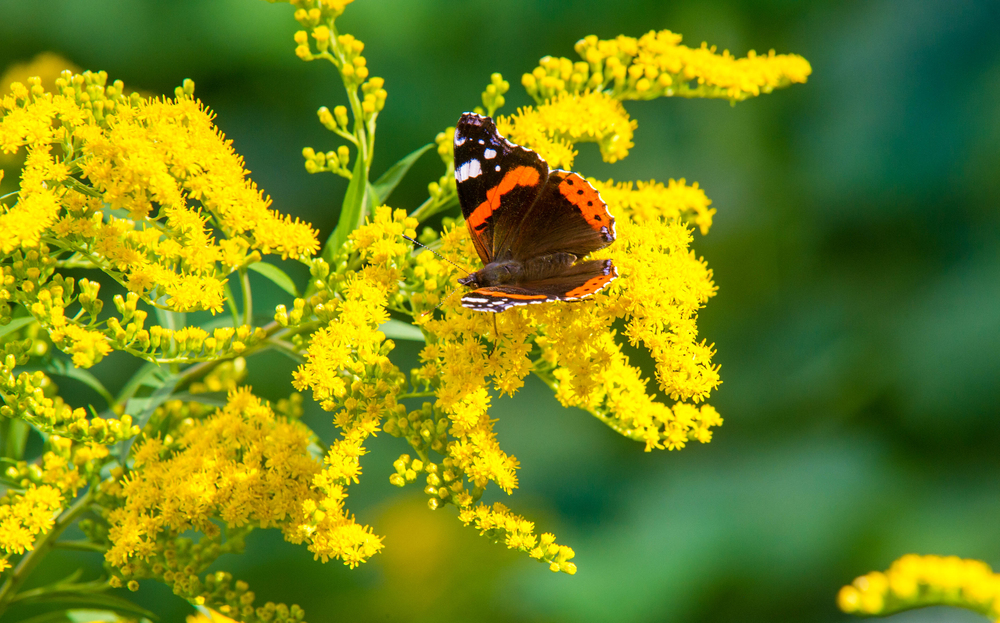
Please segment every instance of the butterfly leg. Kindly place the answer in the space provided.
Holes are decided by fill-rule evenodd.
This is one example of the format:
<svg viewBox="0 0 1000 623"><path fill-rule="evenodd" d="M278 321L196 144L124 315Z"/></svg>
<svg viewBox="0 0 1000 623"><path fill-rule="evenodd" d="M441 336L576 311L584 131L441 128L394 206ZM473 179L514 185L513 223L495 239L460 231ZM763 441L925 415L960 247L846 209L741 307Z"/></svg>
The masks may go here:
<svg viewBox="0 0 1000 623"><path fill-rule="evenodd" d="M494 336L494 342L493 347L487 357L491 357L496 351L498 347L499 339L498 327L496 318L498 314L493 312Z"/></svg>

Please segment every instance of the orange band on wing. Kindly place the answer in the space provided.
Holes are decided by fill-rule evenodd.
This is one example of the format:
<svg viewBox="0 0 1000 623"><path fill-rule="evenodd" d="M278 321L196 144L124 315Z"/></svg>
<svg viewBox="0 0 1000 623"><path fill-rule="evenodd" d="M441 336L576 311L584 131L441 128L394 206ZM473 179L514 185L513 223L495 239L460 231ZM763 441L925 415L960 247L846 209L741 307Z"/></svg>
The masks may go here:
<svg viewBox="0 0 1000 623"><path fill-rule="evenodd" d="M589 279L582 285L566 293L566 298L582 298L593 294L600 290L617 277L617 273L602 275Z"/></svg>
<svg viewBox="0 0 1000 623"><path fill-rule="evenodd" d="M574 173L568 173L558 187L561 194L571 203L577 207L593 229L599 231L604 227L611 227L611 219L606 206L596 189L578 175Z"/></svg>
<svg viewBox="0 0 1000 623"><path fill-rule="evenodd" d="M529 295L527 294L519 294L493 290L474 290L471 294L480 294L486 296L519 300L533 300L548 299L548 295L540 294Z"/></svg>
<svg viewBox="0 0 1000 623"><path fill-rule="evenodd" d="M477 228L488 219L499 206L502 196L518 186L534 186L538 185L540 177L538 169L526 166L522 166L514 169L506 174L498 185L487 191L485 201L475 208L467 219L470 227Z"/></svg>

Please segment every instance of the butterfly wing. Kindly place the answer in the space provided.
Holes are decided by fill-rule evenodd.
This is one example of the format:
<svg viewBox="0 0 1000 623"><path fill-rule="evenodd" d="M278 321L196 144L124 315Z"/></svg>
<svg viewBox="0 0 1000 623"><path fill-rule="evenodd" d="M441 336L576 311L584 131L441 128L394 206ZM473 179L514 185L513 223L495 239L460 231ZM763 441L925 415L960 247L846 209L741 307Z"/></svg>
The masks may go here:
<svg viewBox="0 0 1000 623"><path fill-rule="evenodd" d="M617 278L618 273L611 260L589 260L568 266L564 272L551 278L522 283L517 285L502 285L479 288L465 294L462 299L462 305L478 311L501 312L510 307L558 300L567 301L576 301L590 296L602 289Z"/></svg>
<svg viewBox="0 0 1000 623"><path fill-rule="evenodd" d="M544 184L549 177L548 165L534 152L509 142L499 134L492 119L473 113L464 113L460 119L455 131L455 171L459 200L469 231L481 260L485 265L496 259L505 259L506 248L498 243L512 240L521 229L525 216L535 203Z"/></svg>
<svg viewBox="0 0 1000 623"><path fill-rule="evenodd" d="M546 184L523 221L519 230L510 238L510 256L519 260L562 252L571 253L579 258L608 245L616 239L615 221L597 190L578 174L555 169L549 176Z"/></svg>

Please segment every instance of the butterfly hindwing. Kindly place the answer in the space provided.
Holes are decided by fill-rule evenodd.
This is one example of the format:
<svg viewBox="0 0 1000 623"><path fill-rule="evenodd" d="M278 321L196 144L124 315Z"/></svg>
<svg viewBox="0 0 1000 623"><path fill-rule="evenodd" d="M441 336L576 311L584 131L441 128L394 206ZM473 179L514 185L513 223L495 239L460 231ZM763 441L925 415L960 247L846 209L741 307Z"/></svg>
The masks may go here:
<svg viewBox="0 0 1000 623"><path fill-rule="evenodd" d="M598 292L618 277L617 271L611 260L591 260L574 264L557 277L513 285L501 285L479 288L464 295L462 299L463 306L481 311L501 312L510 307L558 300L567 301L579 300Z"/></svg>
<svg viewBox="0 0 1000 623"><path fill-rule="evenodd" d="M455 132L455 170L459 199L467 225L481 260L486 264L496 259L500 249L497 243L511 237L522 225L526 213L535 202L549 175L548 166L535 152L509 142L499 134L492 119L473 113L465 113L460 119Z"/></svg>

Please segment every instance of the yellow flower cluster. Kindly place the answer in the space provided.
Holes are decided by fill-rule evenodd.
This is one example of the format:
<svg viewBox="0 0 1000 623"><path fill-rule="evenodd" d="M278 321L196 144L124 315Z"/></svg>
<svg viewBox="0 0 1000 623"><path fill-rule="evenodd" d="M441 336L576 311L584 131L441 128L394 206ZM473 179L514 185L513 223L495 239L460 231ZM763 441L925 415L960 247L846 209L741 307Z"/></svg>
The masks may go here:
<svg viewBox="0 0 1000 623"><path fill-rule="evenodd" d="M300 542L299 527L303 517L302 502L317 497L309 486L321 466L307 453L310 437L308 430L299 424L278 419L270 408L246 389L231 392L227 405L212 416L201 421L186 420L174 439L146 438L133 450L133 468L109 492L122 500L108 515L111 546L105 558L128 575L130 559L145 560L162 550L162 541L172 539L189 529L196 529L210 536L218 530L211 520L220 519L233 528L247 525L280 527L289 541Z"/></svg>
<svg viewBox="0 0 1000 623"><path fill-rule="evenodd" d="M622 35L612 40L600 40L592 34L576 43L575 50L583 60L576 62L566 58L544 57L534 71L523 76L522 83L537 102L541 103L564 92L577 93L606 90L619 100L646 100L664 96L723 98L736 102L796 83L804 83L811 72L810 64L798 55L777 55L773 50L761 57L752 51L744 58L736 58L726 51L721 54L704 43L698 48L690 48L681 44L681 36L668 30L650 32L637 39Z"/></svg>
<svg viewBox="0 0 1000 623"><path fill-rule="evenodd" d="M629 116L620 102L609 94L596 91L583 94L562 92L536 107L525 107L512 117L501 117L497 119L498 130L511 141L531 148L541 155L548 163L551 168L570 168L577 153L572 146L579 142L594 142L598 144L604 161L613 163L627 156L629 150L633 145L632 139L636 124Z"/></svg>
<svg viewBox="0 0 1000 623"><path fill-rule="evenodd" d="M32 551L36 535L48 532L54 524L55 517L61 509L63 499L59 490L53 486L45 485L38 486L32 485L22 492L8 491L0 501L0 572L9 565L7 558L11 553L22 554L25 550Z"/></svg>
<svg viewBox="0 0 1000 623"><path fill-rule="evenodd" d="M136 95L126 97L120 80L108 86L106 73L62 73L54 93L46 92L36 80L11 85L12 93L0 100L0 149L9 153L25 145L28 151L16 204L0 208L0 229L14 233L0 241L0 254L36 249L43 240L53 247L74 253L75 259L106 271L149 303L180 311L223 308L225 278L229 273L259 260L261 254L276 253L284 257L309 258L318 248L315 232L307 225L270 211L269 202L246 176L242 161L212 123L212 115L190 95L194 87L189 81L174 99L144 99Z"/></svg>
<svg viewBox="0 0 1000 623"><path fill-rule="evenodd" d="M4 403L0 408L0 417L22 419L42 431L54 436L53 442L61 438L103 445L112 445L138 434L138 427L134 426L130 415L125 414L118 418L89 417L84 408L73 409L57 396L51 396L53 387L50 378L41 371L14 373L15 366L27 364L30 341L26 344L19 344L16 340L4 344L4 358L0 366L0 388L4 396Z"/></svg>
<svg viewBox="0 0 1000 623"><path fill-rule="evenodd" d="M500 335L493 337L492 318L460 307L456 299L440 306L445 314L440 320L427 316L417 320L428 335L428 343L421 355L424 366L415 374L419 380L435 388L436 406L452 419L451 434L461 438L464 425L472 424L486 465L506 466L508 459L494 444L491 424L485 413L488 401L484 388L490 375L498 392L513 393L532 370L550 385L563 405L583 408L628 437L645 442L647 450L658 448L679 449L691 440L710 441L712 428L722 424L718 413L708 405L697 406L685 401L700 402L720 383L718 367L712 364L713 348L697 338L696 313L715 292L709 268L690 251L691 233L681 217L690 213L684 192L665 194L659 209L677 216L633 222L628 211L609 201L610 210L617 216L618 241L596 256L613 258L621 277L600 295L575 305L557 304L517 308L496 318ZM659 403L636 367L629 364L609 326L624 317L626 336L633 346L644 344L656 362L656 380L661 391L680 403L670 406ZM413 272L437 277L415 285L426 288L419 299L414 293L415 313L426 307L417 303L440 300L451 287L453 269L430 254L422 253ZM440 250L459 265L474 265L472 246L463 227L446 233ZM481 336L499 340L497 351L489 358ZM512 474L501 477L499 469L490 480L516 483ZM436 297L425 291L428 284L439 287ZM532 344L540 348L541 354L531 358ZM477 474L468 474L479 487Z"/></svg>
<svg viewBox="0 0 1000 623"><path fill-rule="evenodd" d="M256 527L278 527L289 542L305 544L318 560L338 559L353 568L381 550L383 540L347 509L348 488L359 481L367 442L381 431L406 439L417 456L401 455L389 482L400 487L423 477L431 510L452 503L463 523L564 573L575 574L574 551L504 505L480 503L490 482L509 495L518 485L519 460L503 451L489 415L491 391L512 396L533 372L552 388L562 405L579 407L649 449L682 449L689 441L708 442L722 419L705 401L720 382L713 346L698 336L696 313L716 293L710 269L690 249L694 227L707 234L716 210L697 183L592 181L617 219L617 241L594 258L613 258L620 279L583 302L520 307L493 316L461 307L456 278L479 263L464 224L446 218L441 235L426 227L419 239L441 255L411 248L421 220L456 204L452 128L435 138L446 174L428 187L430 198L413 213L373 205L389 183L368 183L376 118L387 100L383 80L370 74L362 42L334 27L350 0L291 0L301 30L295 34L296 52L303 60L325 59L335 66L347 89L348 105L319 109L319 122L349 143L328 151L304 150L307 171L331 171L351 180L342 220L320 258L314 229L275 213L186 81L172 99L145 99L99 73L63 73L48 90L34 77L0 98L0 151L25 154L19 189L12 205L0 204L0 283L0 324L17 321L25 334L7 333L0 362L1 415L47 434L43 456L10 464L4 476L18 488L0 501L0 571L11 554L23 555L82 488L104 520L79 523L113 568L111 584L137 590L139 579L154 577L197 606L211 606L215 615L251 622L302 620L301 610L278 603L255 607L249 587L223 572L202 575L221 553L241 551L245 536ZM673 95L742 99L805 79L811 69L801 57L774 55L737 59L709 48L689 49L671 32L603 41L591 36L576 45L584 61L547 58L522 81L538 104L496 121L508 139L536 150L554 167L572 167L577 143L595 142L606 162L627 157L637 128L621 101ZM114 420L64 405L45 372L15 372L43 342L68 354L77 369L93 366L115 349L174 368L162 374L147 366L115 398L82 369L74 372L104 396ZM309 390L340 431L320 461L313 435L297 419L302 409L299 393L272 407L239 385L247 354L269 346L305 358L292 379L297 391ZM254 265L270 252L309 264L310 284L289 309L279 304L272 325L254 328L247 270L257 270L291 293L297 290L280 271ZM239 272L245 325L209 329L184 325L180 311L229 309L239 317L227 280ZM103 314L98 282L63 278L60 269L99 268L129 291L113 298L116 314ZM419 366L407 376L389 359L395 343L386 336L424 340ZM509 84L495 73L481 98L489 114L503 105ZM626 341L649 352L656 376L648 380L623 352ZM126 463L113 466L109 447L139 434L133 416L145 426ZM211 413L212 396L170 396L229 391L226 405ZM146 323L154 307L165 327ZM408 411L405 401L423 398L422 407ZM181 535L191 530L202 533L197 543ZM399 323L408 314L416 327Z"/></svg>
<svg viewBox="0 0 1000 623"><path fill-rule="evenodd" d="M842 588L838 595L838 606L845 612L863 615L886 615L903 610L932 605L946 605L966 608L1000 621L1000 577L984 562L956 557L924 556L908 554L893 562L887 572L875 571L855 579L853 583Z"/></svg>
<svg viewBox="0 0 1000 623"><path fill-rule="evenodd" d="M347 106L336 106L332 114L326 106L319 109L319 120L328 129L353 144L357 150L357 164L362 166L358 170L368 174L374 148L375 120L384 107L387 96L383 78L370 75L367 60L363 55L364 43L350 34L339 34L335 25L336 20L353 0L290 0L296 9L294 17L304 29L294 34L296 56L305 61L324 59L336 67L346 88L351 114L356 121L351 127ZM350 179L354 178L354 168L350 164L350 152L348 146L341 146L336 151L318 152L309 147L303 151L306 169L311 173L329 171Z"/></svg>
<svg viewBox="0 0 1000 623"><path fill-rule="evenodd" d="M685 179L676 180L670 179L667 186L654 181L624 182L615 184L611 179L604 183L590 177L588 181L598 190L605 201L616 208L615 215L627 216L637 223L644 223L657 219L680 220L697 226L702 235L707 235L710 229L716 209L707 207L712 203L696 182L688 186Z"/></svg>
<svg viewBox="0 0 1000 623"><path fill-rule="evenodd" d="M531 557L549 564L550 569L554 572L563 572L571 575L576 573L576 565L570 561L575 555L572 549L555 543L555 536L550 533L543 534L539 537L534 534L534 524L513 513L501 503L495 503L492 507L482 504L459 511L459 519L466 525L474 525L482 534L494 540L503 541L509 549L528 552Z"/></svg>
<svg viewBox="0 0 1000 623"><path fill-rule="evenodd" d="M299 390L311 389L314 397L325 410L336 411L334 419L343 436L330 446L323 471L316 478L314 484L324 497L305 506L306 519L300 530L310 542L310 551L323 560L337 557L353 568L381 549L381 539L366 526L359 526L349 514L344 503L347 487L360 477L360 456L365 453L364 442L379 430L384 417L405 413L405 408L395 401L406 379L387 356L394 346L378 328L388 320L388 299L401 276L401 266L410 252L400 234L414 235L415 222L402 211L380 207L368 225L355 230L339 258L357 250L367 265L353 274L336 273L324 286L327 291L313 298L325 302L308 304L315 310L319 307L329 322L311 336L304 364L295 372L293 384ZM296 301L296 309L305 307L307 303ZM286 321L279 310L279 322Z"/></svg>

